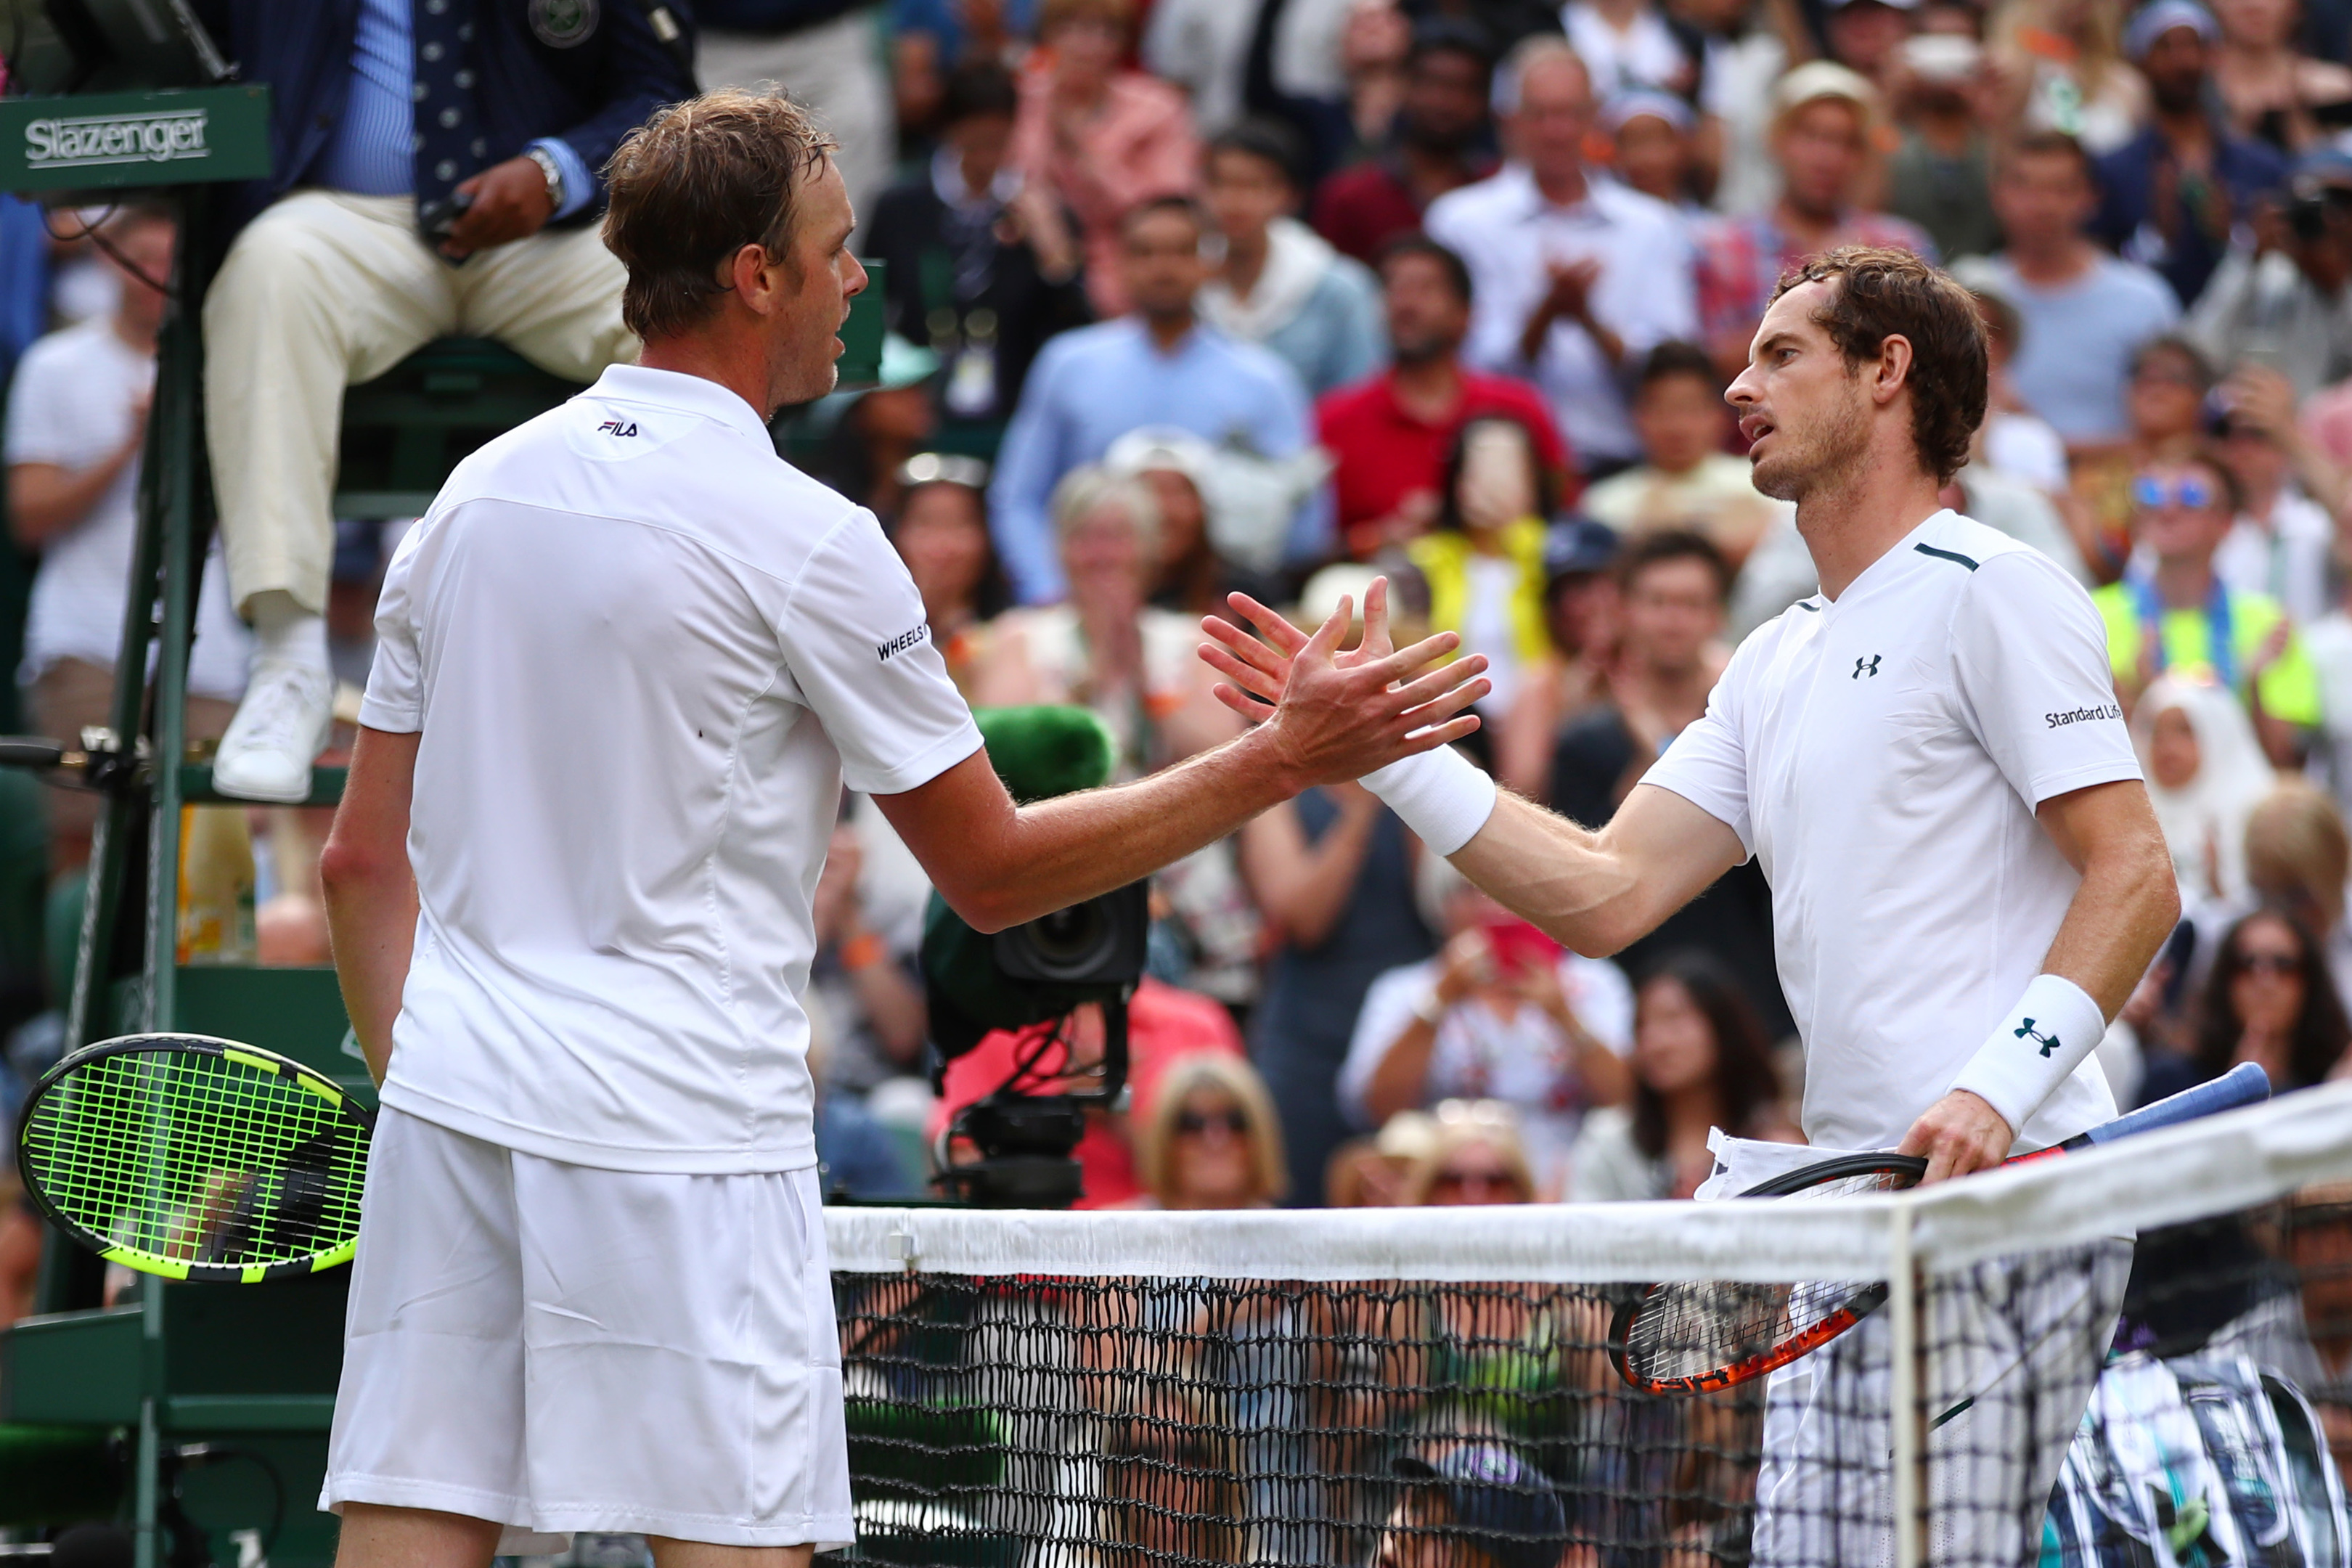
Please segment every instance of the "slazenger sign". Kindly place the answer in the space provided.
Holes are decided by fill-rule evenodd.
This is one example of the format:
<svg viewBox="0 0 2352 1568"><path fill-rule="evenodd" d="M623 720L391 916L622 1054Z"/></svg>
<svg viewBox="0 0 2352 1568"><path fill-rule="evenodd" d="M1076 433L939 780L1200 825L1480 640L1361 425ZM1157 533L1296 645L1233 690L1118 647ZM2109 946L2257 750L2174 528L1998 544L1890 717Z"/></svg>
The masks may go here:
<svg viewBox="0 0 2352 1568"><path fill-rule="evenodd" d="M25 128L27 169L60 169L205 159L211 153L206 142L208 110L194 110L33 120Z"/></svg>

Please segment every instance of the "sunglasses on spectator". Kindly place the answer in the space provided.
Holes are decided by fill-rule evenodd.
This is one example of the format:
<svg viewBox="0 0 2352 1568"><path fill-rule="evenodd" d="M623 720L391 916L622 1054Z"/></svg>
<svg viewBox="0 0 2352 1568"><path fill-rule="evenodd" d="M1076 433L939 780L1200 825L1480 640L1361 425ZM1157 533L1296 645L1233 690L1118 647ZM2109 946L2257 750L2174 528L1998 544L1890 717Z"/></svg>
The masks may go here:
<svg viewBox="0 0 2352 1568"><path fill-rule="evenodd" d="M2290 975L2301 973L2304 966L2301 958L2297 955L2272 952L2253 952L2241 955L2238 967L2244 973Z"/></svg>
<svg viewBox="0 0 2352 1568"><path fill-rule="evenodd" d="M1198 1136L1214 1127L1235 1138L1248 1131L1248 1121L1243 1112L1237 1110L1228 1110L1223 1111L1210 1113L1190 1110L1181 1111L1176 1120L1176 1130L1180 1134Z"/></svg>
<svg viewBox="0 0 2352 1568"><path fill-rule="evenodd" d="M1517 1193L1520 1189L1517 1178L1509 1172L1492 1169L1464 1169L1449 1167L1437 1172L1431 1183L1432 1192L1491 1193Z"/></svg>
<svg viewBox="0 0 2352 1568"><path fill-rule="evenodd" d="M2193 476L2183 476L2168 483L2150 476L2140 476L2132 482L2131 496L2135 504L2147 510L2175 504L2193 510L2200 510L2211 505L2216 496L2215 487L2203 479Z"/></svg>

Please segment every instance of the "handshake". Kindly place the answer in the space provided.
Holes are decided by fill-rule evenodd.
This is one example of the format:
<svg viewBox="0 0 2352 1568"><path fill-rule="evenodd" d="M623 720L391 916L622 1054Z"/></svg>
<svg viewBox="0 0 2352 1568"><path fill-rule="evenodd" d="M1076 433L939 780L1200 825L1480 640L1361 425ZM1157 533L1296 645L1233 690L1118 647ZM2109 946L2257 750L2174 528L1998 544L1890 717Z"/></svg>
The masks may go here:
<svg viewBox="0 0 2352 1568"><path fill-rule="evenodd" d="M1254 632L1219 616L1205 616L1200 657L1223 677L1214 693L1226 707L1273 731L1277 752L1302 787L1360 779L1442 857L1454 854L1485 825L1496 797L1493 781L1445 747L1479 728L1479 717L1466 710L1490 692L1483 655L1441 664L1459 647L1459 635L1443 631L1400 651L1393 647L1389 626L1386 578L1375 578L1365 593L1362 637L1352 650L1340 647L1353 622L1351 601L1344 596L1331 616L1311 635L1244 594L1230 595L1230 607Z"/></svg>

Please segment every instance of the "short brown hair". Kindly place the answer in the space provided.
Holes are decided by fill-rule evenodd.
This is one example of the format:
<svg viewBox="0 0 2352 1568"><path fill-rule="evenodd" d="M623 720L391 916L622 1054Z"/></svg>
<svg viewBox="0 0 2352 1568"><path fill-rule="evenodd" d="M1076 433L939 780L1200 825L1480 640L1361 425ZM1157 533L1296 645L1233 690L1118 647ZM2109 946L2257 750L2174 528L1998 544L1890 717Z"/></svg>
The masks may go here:
<svg viewBox="0 0 2352 1568"><path fill-rule="evenodd" d="M1985 327L1976 301L1965 289L1911 252L1893 247L1850 246L1832 249L1784 275L1772 300L1811 281L1834 282L1839 286L1813 317L1838 347L1850 371L1878 356L1887 337L1902 335L1913 348L1913 360L1907 382L1912 396L1914 441L1921 467L1948 483L1967 459L1971 440L1987 410L1989 375Z"/></svg>
<svg viewBox="0 0 2352 1568"><path fill-rule="evenodd" d="M1035 36L1042 39L1057 28L1070 22L1089 17L1106 20L1128 34L1132 32L1137 7L1133 0L1042 0L1035 20Z"/></svg>
<svg viewBox="0 0 2352 1568"><path fill-rule="evenodd" d="M2095 189L2098 184L2096 168L2088 152L2074 136L2055 130L2027 132L2008 141L1997 158L1996 173L2006 174L2020 161L2032 157L2063 157L2071 160L2086 184Z"/></svg>
<svg viewBox="0 0 2352 1568"><path fill-rule="evenodd" d="M718 271L744 245L758 244L780 258L787 254L796 213L796 189L837 146L802 107L784 96L729 89L663 108L623 141L605 169L609 204L601 229L604 243L629 271L622 300L625 322L641 340L674 335L707 319L726 289Z"/></svg>

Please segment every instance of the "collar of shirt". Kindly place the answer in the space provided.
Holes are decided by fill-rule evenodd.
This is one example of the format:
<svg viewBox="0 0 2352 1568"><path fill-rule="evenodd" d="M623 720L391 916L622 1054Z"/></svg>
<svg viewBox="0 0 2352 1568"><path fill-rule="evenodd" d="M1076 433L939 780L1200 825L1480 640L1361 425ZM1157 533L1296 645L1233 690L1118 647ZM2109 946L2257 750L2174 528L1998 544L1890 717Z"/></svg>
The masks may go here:
<svg viewBox="0 0 2352 1568"><path fill-rule="evenodd" d="M1550 201L1539 188L1530 169L1524 163L1515 161L1507 163L1497 179L1506 183L1504 189L1515 216L1526 220L1548 217L1580 224L1609 225L1617 218L1617 189L1605 174L1589 168L1585 172L1586 195L1580 201L1563 205Z"/></svg>
<svg viewBox="0 0 2352 1568"><path fill-rule="evenodd" d="M1211 323L1197 317L1184 335L1172 348L1163 349L1139 314L1122 318L1133 348L1155 363L1171 366L1192 357L1222 342L1222 336Z"/></svg>
<svg viewBox="0 0 2352 1568"><path fill-rule="evenodd" d="M771 447L773 440L754 408L736 393L710 379L688 374L626 364L609 365L590 392L593 395L698 415L727 426Z"/></svg>
<svg viewBox="0 0 2352 1568"><path fill-rule="evenodd" d="M965 216L1008 205L1020 188L1020 175L1009 164L1001 170L985 193L975 194L969 185L961 171L960 155L950 147L943 144L935 153L930 170L935 193L948 207Z"/></svg>

